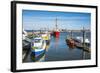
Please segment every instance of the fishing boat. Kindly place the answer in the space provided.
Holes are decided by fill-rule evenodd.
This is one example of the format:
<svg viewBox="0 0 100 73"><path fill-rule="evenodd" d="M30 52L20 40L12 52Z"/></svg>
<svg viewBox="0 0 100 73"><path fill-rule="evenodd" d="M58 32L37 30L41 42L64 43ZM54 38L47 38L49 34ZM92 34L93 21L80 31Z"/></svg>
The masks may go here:
<svg viewBox="0 0 100 73"><path fill-rule="evenodd" d="M75 48L75 42L71 37L70 39L66 39L66 42L70 49L71 48Z"/></svg>
<svg viewBox="0 0 100 73"><path fill-rule="evenodd" d="M76 37L75 39L74 37L74 42L75 40L76 44L83 44L89 47L90 47L90 42L88 38L85 38L83 42L83 37Z"/></svg>
<svg viewBox="0 0 100 73"><path fill-rule="evenodd" d="M58 28L57 22L57 18L56 17L56 22L55 27L56 27L54 31L53 30L53 35L58 38L60 34L60 32Z"/></svg>
<svg viewBox="0 0 100 73"><path fill-rule="evenodd" d="M66 40L65 40L67 44L69 47L70 48L75 48L75 42L72 35L72 31L71 31L69 36L67 36Z"/></svg>
<svg viewBox="0 0 100 73"><path fill-rule="evenodd" d="M80 49L83 49L84 51L91 52L90 47L90 42L88 38L84 39L82 38L84 37L76 37L78 38L74 39L75 43L75 46Z"/></svg>
<svg viewBox="0 0 100 73"><path fill-rule="evenodd" d="M41 34L42 39L45 40L50 40L50 33L46 32L45 32Z"/></svg>
<svg viewBox="0 0 100 73"><path fill-rule="evenodd" d="M77 37L75 38L70 38L66 39L66 42L69 47L73 47L74 49L75 46L79 48L83 48L83 44L84 44L89 47L90 46L90 42L89 39L86 38L86 40L85 38L83 43L83 37Z"/></svg>
<svg viewBox="0 0 100 73"><path fill-rule="evenodd" d="M32 54L36 57L37 57L43 53L45 52L46 44L45 39L44 41L41 37L37 37L33 39L31 44L31 48Z"/></svg>

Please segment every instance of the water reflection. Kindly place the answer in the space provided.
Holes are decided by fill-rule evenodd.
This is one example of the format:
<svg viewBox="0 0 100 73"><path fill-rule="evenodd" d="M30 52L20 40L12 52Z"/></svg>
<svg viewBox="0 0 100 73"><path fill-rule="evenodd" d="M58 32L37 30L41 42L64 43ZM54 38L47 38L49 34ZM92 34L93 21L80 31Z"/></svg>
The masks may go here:
<svg viewBox="0 0 100 73"><path fill-rule="evenodd" d="M45 61L45 50L43 53L38 56L35 56L32 52L31 55L31 61L36 62L41 62Z"/></svg>
<svg viewBox="0 0 100 73"><path fill-rule="evenodd" d="M70 35L69 34L68 32L64 32L60 33L60 36L58 38L53 36L51 36L50 40L47 40L46 43L45 51L40 55L37 57L35 57L35 55L31 53L31 50L30 53L29 52L28 57L23 61L26 62L42 62L47 61L45 62L50 61L57 61L72 60L81 60L85 59L83 60L87 59L91 59L91 53L89 53L75 47L76 48L72 48L68 46L65 39L66 39L66 35ZM80 33L73 33L73 36L80 35L82 34ZM89 35L91 34L87 34ZM89 37L91 36L87 36Z"/></svg>
<svg viewBox="0 0 100 73"><path fill-rule="evenodd" d="M55 48L58 48L59 41L59 37L54 37L55 44Z"/></svg>
<svg viewBox="0 0 100 73"><path fill-rule="evenodd" d="M46 52L47 52L50 46L50 40L46 40Z"/></svg>

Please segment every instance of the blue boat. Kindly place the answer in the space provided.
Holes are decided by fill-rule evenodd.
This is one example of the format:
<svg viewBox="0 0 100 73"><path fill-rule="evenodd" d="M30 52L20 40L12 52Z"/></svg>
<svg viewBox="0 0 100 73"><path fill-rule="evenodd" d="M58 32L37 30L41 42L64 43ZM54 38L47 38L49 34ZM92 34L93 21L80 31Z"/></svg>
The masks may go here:
<svg viewBox="0 0 100 73"><path fill-rule="evenodd" d="M31 43L31 51L33 56L34 54L34 57L37 57L45 52L46 46L46 41L44 40L40 37L37 37L33 39Z"/></svg>

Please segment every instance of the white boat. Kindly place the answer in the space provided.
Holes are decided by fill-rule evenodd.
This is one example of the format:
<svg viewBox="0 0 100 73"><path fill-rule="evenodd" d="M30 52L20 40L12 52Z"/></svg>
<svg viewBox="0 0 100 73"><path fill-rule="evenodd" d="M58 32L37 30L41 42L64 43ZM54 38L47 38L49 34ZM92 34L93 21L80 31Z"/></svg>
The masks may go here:
<svg viewBox="0 0 100 73"><path fill-rule="evenodd" d="M23 34L23 40L27 37L27 33L23 28L22 36Z"/></svg>
<svg viewBox="0 0 100 73"><path fill-rule="evenodd" d="M44 41L41 37L37 37L33 39L31 43L31 48L32 54L36 57L40 55L45 52L46 44L45 39Z"/></svg>
<svg viewBox="0 0 100 73"><path fill-rule="evenodd" d="M83 43L83 37L76 37L76 40L82 43ZM84 44L85 43L89 44L90 42L88 38L85 38Z"/></svg>

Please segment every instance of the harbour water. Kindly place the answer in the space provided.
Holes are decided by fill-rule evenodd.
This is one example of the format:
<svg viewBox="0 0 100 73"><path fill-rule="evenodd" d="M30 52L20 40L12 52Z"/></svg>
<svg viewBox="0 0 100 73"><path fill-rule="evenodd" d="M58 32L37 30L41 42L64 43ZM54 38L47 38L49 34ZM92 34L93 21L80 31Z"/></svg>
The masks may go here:
<svg viewBox="0 0 100 73"><path fill-rule="evenodd" d="M90 53L78 48L69 48L65 40L68 35L70 35L70 33L68 32L60 32L60 34L59 38L57 38L53 36L52 35L49 43L47 46L46 50L43 54L42 53L40 57L36 58L33 59L31 53L31 49L27 56L23 62L37 62L37 61L41 62L42 60L42 62L53 61L57 61L72 60L80 60L91 59L91 53ZM81 36L82 38L82 33L80 32L73 32L73 37ZM91 42L90 38L91 38L90 34L91 36L90 32L87 32L86 34L86 38L88 38Z"/></svg>

